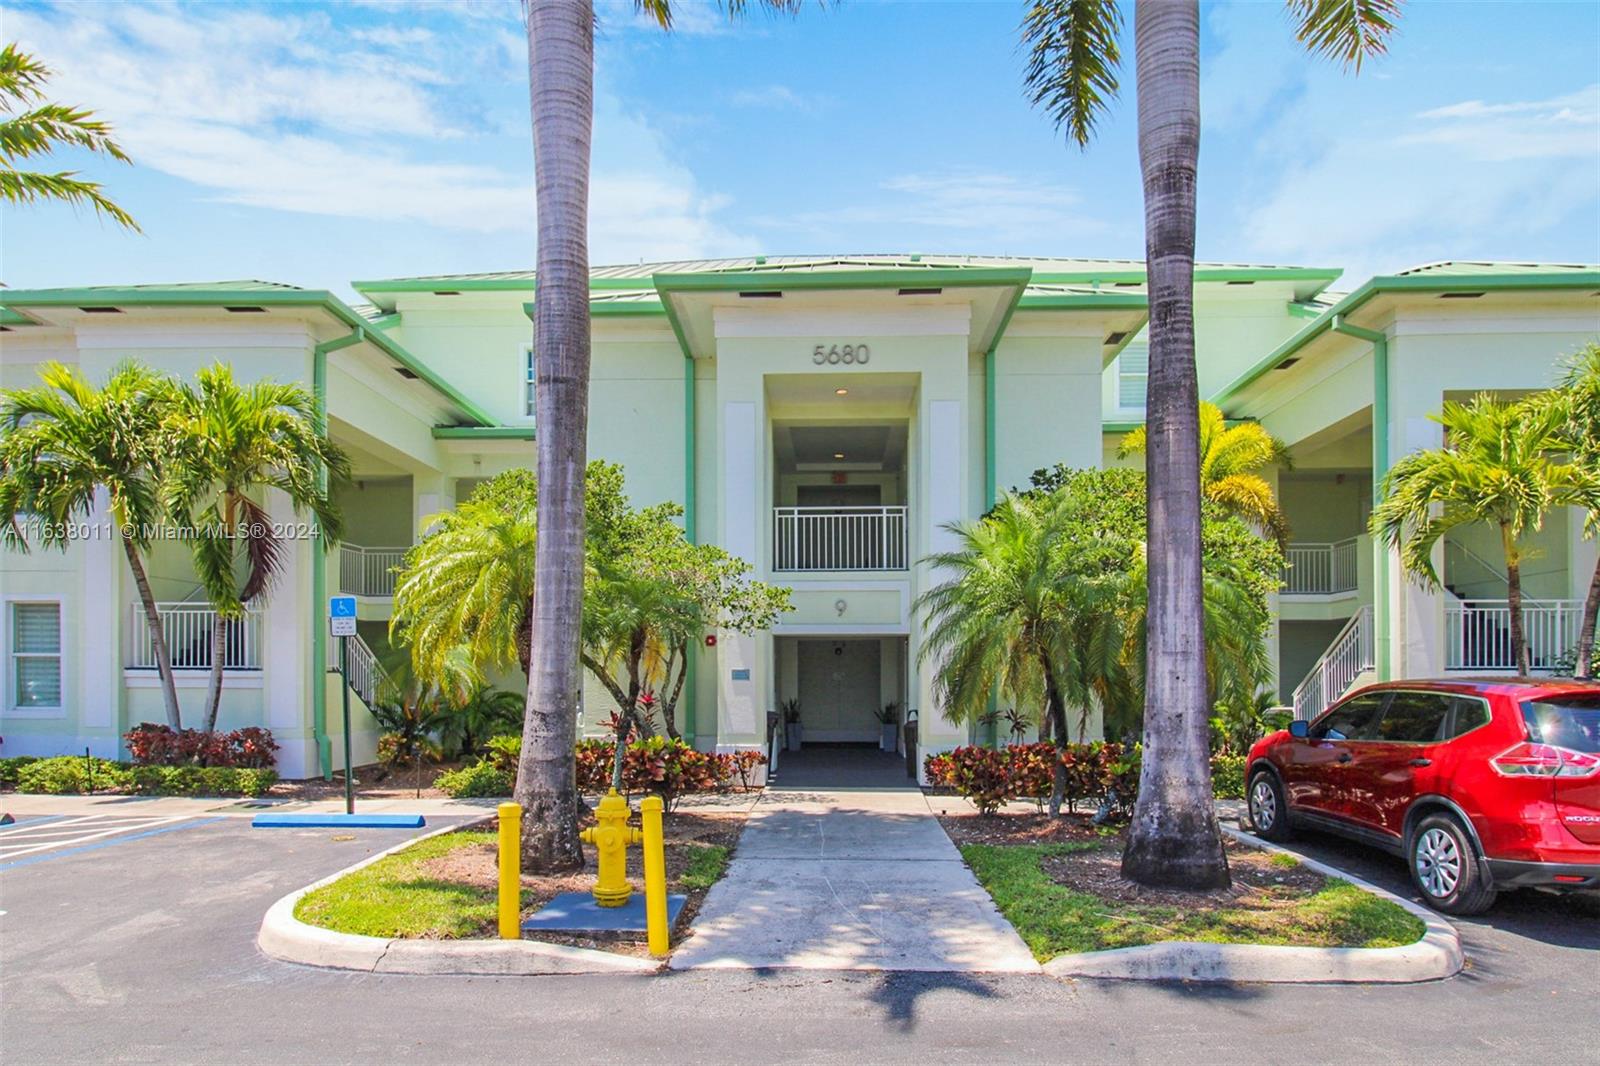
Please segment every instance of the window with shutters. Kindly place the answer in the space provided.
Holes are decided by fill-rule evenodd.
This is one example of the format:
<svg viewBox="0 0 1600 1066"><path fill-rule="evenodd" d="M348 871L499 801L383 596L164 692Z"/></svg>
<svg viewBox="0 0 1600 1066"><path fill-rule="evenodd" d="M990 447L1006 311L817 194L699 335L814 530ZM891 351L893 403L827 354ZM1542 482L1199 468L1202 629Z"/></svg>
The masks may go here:
<svg viewBox="0 0 1600 1066"><path fill-rule="evenodd" d="M1125 409L1144 409L1146 405L1146 394L1148 374L1148 345L1143 343L1130 343L1118 357L1118 406Z"/></svg>
<svg viewBox="0 0 1600 1066"><path fill-rule="evenodd" d="M62 706L61 629L61 610L59 602L14 602L9 605L9 708L22 711L42 711L59 710Z"/></svg>

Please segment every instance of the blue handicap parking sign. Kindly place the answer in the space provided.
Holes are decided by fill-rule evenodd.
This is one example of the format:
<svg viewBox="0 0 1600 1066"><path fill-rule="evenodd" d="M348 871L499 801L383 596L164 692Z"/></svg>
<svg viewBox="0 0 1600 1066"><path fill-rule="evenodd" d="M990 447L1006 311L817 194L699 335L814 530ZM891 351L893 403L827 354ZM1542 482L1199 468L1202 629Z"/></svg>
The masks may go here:
<svg viewBox="0 0 1600 1066"><path fill-rule="evenodd" d="M354 619L357 615L356 597L352 596L341 595L330 598L330 616L334 618L348 617Z"/></svg>

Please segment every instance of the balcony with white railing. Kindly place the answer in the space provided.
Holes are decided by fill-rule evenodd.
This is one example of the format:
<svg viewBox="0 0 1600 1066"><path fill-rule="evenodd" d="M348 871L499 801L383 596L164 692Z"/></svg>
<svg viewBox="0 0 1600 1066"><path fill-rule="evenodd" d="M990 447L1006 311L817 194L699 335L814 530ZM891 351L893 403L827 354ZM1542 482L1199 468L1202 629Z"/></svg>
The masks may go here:
<svg viewBox="0 0 1600 1066"><path fill-rule="evenodd" d="M1352 537L1334 542L1298 542L1290 544L1286 551L1283 595L1328 596L1356 592L1359 582L1361 537Z"/></svg>
<svg viewBox="0 0 1600 1066"><path fill-rule="evenodd" d="M212 665L213 631L217 613L209 604L181 601L157 603L157 609L173 670L209 670ZM240 617L225 620L223 638L224 670L261 670L261 609L249 606ZM149 623L142 604L132 604L125 665L130 670L156 670L158 666Z"/></svg>
<svg viewBox="0 0 1600 1066"><path fill-rule="evenodd" d="M393 596L395 584L395 570L402 563L409 546L364 546L345 542L339 546L339 591L344 594L372 598L389 598Z"/></svg>
<svg viewBox="0 0 1600 1066"><path fill-rule="evenodd" d="M909 567L908 510L903 506L844 506L836 507L774 507L772 556L774 572L904 571Z"/></svg>
<svg viewBox="0 0 1600 1066"><path fill-rule="evenodd" d="M1447 670L1486 672L1515 672L1518 666L1512 647L1510 632L1511 615L1508 600L1449 600L1445 606L1445 657ZM1549 673L1575 648L1582 622L1583 604L1580 600L1525 599L1522 603L1524 637L1528 646L1531 668L1534 673Z"/></svg>

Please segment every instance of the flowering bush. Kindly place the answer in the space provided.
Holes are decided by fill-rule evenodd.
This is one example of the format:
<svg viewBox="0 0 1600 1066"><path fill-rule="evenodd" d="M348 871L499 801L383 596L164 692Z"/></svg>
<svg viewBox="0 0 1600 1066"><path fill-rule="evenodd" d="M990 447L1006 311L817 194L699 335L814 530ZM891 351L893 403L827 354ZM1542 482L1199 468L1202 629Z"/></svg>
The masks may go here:
<svg viewBox="0 0 1600 1066"><path fill-rule="evenodd" d="M744 791L749 791L752 786L751 782L757 768L766 765L768 761L767 756L759 750L753 749L743 749L730 756L734 760L734 765Z"/></svg>
<svg viewBox="0 0 1600 1066"><path fill-rule="evenodd" d="M592 794L602 794L610 788L612 777L615 746L611 740L591 738L578 741L575 751L577 787L580 792Z"/></svg>
<svg viewBox="0 0 1600 1066"><path fill-rule="evenodd" d="M1001 750L967 746L928 756L924 766L930 784L951 788L975 804L981 813L990 814L1010 799L1026 798L1042 804L1052 793L1054 771L1058 760L1066 767L1064 798L1070 811L1075 811L1079 802L1098 801L1115 792L1117 809L1130 809L1137 796L1140 763L1138 746L1126 752L1121 744L1099 742L1069 745L1062 750L1047 742L1013 745Z"/></svg>
<svg viewBox="0 0 1600 1066"><path fill-rule="evenodd" d="M748 787L749 775L767 760L758 750L735 754L701 753L681 741L659 736L633 740L624 755L623 786L627 793L656 792L670 810L682 794L725 790L737 777ZM601 795L611 787L615 748L613 741L605 738L579 739L574 750L577 789L584 794ZM520 753L520 736L509 735L493 738L486 744L487 758L477 766L487 766L507 782L514 782ZM439 777L439 787L448 791L453 787L477 787L490 780L485 771L478 771L479 777L466 774L473 766ZM452 792L451 795L484 795L505 793Z"/></svg>
<svg viewBox="0 0 1600 1066"><path fill-rule="evenodd" d="M175 766L188 765L265 769L275 766L275 751L279 748L268 729L251 726L225 733L186 729L176 731L163 724L143 723L123 735L132 761L136 766Z"/></svg>

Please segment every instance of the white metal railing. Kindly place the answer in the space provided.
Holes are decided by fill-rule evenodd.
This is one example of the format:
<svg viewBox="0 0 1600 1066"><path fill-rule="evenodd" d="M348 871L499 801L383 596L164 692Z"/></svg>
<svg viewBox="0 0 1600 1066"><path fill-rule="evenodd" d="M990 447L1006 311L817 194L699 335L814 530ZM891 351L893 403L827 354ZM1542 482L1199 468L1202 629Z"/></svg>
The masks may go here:
<svg viewBox="0 0 1600 1066"><path fill-rule="evenodd" d="M391 546L371 547L345 543L339 546L340 560L339 591L346 594L370 597L393 597L395 583L394 569L401 564L409 548L405 546Z"/></svg>
<svg viewBox="0 0 1600 1066"><path fill-rule="evenodd" d="M1352 616L1294 692L1292 700L1295 718L1308 720L1328 707L1346 691L1362 673L1375 668L1375 653L1371 605L1363 607Z"/></svg>
<svg viewBox="0 0 1600 1066"><path fill-rule="evenodd" d="M773 540L773 571L867 571L904 570L908 568L908 511L904 506L878 506L870 507L774 507Z"/></svg>
<svg viewBox="0 0 1600 1066"><path fill-rule="evenodd" d="M172 668L176 670L210 669L212 664L212 641L216 612L210 605L179 601L157 603L157 608ZM225 670L259 670L261 666L260 650L261 610L247 606L243 616L225 621L223 646ZM141 604L132 604L125 666L131 669L154 669L158 667L147 617Z"/></svg>
<svg viewBox="0 0 1600 1066"><path fill-rule="evenodd" d="M1285 594L1332 594L1355 591L1358 583L1358 536L1334 542L1324 543L1301 542L1290 544L1286 551L1287 565L1283 577Z"/></svg>
<svg viewBox="0 0 1600 1066"><path fill-rule="evenodd" d="M1446 670L1516 671L1517 667L1510 636L1510 606L1507 600L1463 600L1445 605L1445 636ZM1529 650L1531 670L1536 673L1549 672L1576 645L1582 620L1583 602L1578 600L1526 600L1522 602L1523 630Z"/></svg>
<svg viewBox="0 0 1600 1066"><path fill-rule="evenodd" d="M370 707L375 705L379 691L388 678L388 674L369 645L359 636L349 637L347 685ZM326 669L330 672L339 672L341 664L340 638L330 638L327 642L327 656Z"/></svg>

